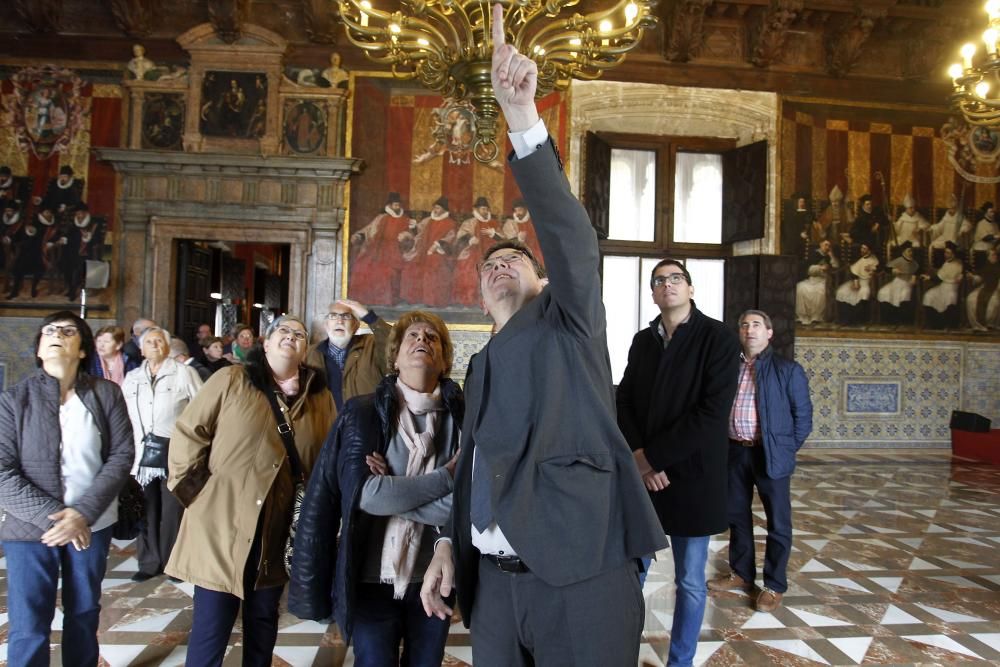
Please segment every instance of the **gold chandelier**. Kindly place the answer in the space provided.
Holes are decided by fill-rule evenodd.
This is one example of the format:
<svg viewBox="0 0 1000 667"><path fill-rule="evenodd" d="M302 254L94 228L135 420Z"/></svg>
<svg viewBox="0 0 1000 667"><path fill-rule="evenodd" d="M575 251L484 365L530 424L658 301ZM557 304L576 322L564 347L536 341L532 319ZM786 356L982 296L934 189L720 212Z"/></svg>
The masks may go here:
<svg viewBox="0 0 1000 667"><path fill-rule="evenodd" d="M987 55L986 61L977 66L973 61L977 51L975 43L967 43L959 50L964 62L952 64L948 71L953 81L952 105L961 113L970 125L994 127L1000 125L1000 40L1000 0L989 0L984 7L988 17L988 26L982 36Z"/></svg>
<svg viewBox="0 0 1000 667"><path fill-rule="evenodd" d="M500 152L496 140L496 121L499 110L493 91L490 74L493 44L491 39L492 3L484 0L400 0L401 9L392 12L375 8L369 0L337 0L349 41L363 49L373 62L390 65L395 78L419 80L421 84L445 97L470 100L476 109L476 139L473 152L479 162L492 162ZM613 7L583 15L577 13L559 18L564 9L576 6L580 0L498 0L503 7L504 27L507 38L520 52L533 58L538 66L538 96L567 88L572 78L593 80L604 70L619 65L640 40L644 29L654 27L657 21L651 12L657 0L613 0Z"/></svg>

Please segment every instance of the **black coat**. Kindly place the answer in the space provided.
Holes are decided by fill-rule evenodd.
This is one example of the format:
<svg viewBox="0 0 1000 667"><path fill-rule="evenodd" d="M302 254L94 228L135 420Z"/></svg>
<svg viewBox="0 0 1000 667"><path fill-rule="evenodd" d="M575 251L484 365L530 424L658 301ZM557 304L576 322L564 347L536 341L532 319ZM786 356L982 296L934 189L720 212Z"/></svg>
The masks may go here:
<svg viewBox="0 0 1000 667"><path fill-rule="evenodd" d="M374 393L353 398L346 403L325 442L319 459L313 469L302 506L296 533L288 598L288 611L303 619L321 620L334 616L346 641L350 641L353 628L353 613L355 591L366 554L373 517L359 509L360 495L366 480L372 475L364 457L374 452L384 455L396 431L398 408L395 386L397 375L389 375L382 380ZM453 380L443 379L441 383L442 399L452 418L453 430L451 442L457 446L464 410L463 392Z"/></svg>
<svg viewBox="0 0 1000 667"><path fill-rule="evenodd" d="M671 484L664 490L650 494L665 533L689 537L710 535L725 531L728 525L726 512L728 441L728 422L737 388L740 347L735 333L723 324L703 314L692 304L690 320L678 327L666 350L658 332L659 316L634 337L629 353L627 367L617 393L618 423L631 448L644 448L647 459L655 470L665 472Z"/></svg>

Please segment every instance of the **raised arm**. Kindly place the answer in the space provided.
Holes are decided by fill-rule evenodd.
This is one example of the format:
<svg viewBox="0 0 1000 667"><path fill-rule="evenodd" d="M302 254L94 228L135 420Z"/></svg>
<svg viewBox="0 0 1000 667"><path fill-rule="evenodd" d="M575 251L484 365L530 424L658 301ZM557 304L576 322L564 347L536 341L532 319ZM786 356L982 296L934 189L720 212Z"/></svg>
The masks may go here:
<svg viewBox="0 0 1000 667"><path fill-rule="evenodd" d="M603 334L606 328L599 275L599 255L596 234L582 205L571 191L556 150L544 130L534 100L537 84L537 67L534 61L520 53L510 44L505 42L502 7L498 4L494 6L492 29L493 44L492 79L495 95L512 135L523 134L514 141L517 160L512 161L512 171L528 206L543 253L550 281L548 289L555 307L548 315L562 320L558 323L575 335L586 337Z"/></svg>

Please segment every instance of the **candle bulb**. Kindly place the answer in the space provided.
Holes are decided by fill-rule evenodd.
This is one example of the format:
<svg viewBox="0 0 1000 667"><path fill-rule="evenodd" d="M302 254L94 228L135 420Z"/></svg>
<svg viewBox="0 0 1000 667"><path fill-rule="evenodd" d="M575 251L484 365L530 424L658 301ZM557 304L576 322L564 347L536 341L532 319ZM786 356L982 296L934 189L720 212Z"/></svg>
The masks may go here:
<svg viewBox="0 0 1000 667"><path fill-rule="evenodd" d="M371 9L371 3L367 0L363 0L360 2L361 12L360 16L361 22L361 26L366 28L369 24L369 19L368 15L365 10Z"/></svg>
<svg viewBox="0 0 1000 667"><path fill-rule="evenodd" d="M982 38L984 42L988 55L992 58L997 55L997 41L1000 34L995 28L991 27L984 32Z"/></svg>
<svg viewBox="0 0 1000 667"><path fill-rule="evenodd" d="M604 19L599 25L599 33L609 33L612 29L612 25L611 21ZM606 39L602 39L602 45L606 46L610 45L610 40Z"/></svg>
<svg viewBox="0 0 1000 667"><path fill-rule="evenodd" d="M974 54L975 56L976 49L975 45L971 43L967 43L961 48L960 52L963 58L964 69L967 70L972 68L972 61Z"/></svg>

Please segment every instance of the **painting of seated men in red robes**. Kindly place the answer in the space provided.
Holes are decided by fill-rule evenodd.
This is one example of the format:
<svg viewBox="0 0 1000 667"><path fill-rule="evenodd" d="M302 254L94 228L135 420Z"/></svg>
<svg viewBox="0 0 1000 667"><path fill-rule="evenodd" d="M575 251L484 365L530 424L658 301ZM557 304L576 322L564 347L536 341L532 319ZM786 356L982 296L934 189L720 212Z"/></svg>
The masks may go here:
<svg viewBox="0 0 1000 667"><path fill-rule="evenodd" d="M502 240L521 241L543 262L532 217L505 163L511 148L502 118L496 127L501 157L484 164L472 158L472 146L477 137L474 123L469 123L470 105L442 97L408 82L372 74L352 76L350 156L363 159L366 167L352 182L346 241L348 248L346 296L372 306L388 319L413 308L430 308L450 323L486 326L479 290L478 267L486 250ZM555 92L541 101L542 118L564 157L568 152L568 120L565 98ZM461 123L461 131L447 131L441 123ZM449 141L439 141L444 132Z"/></svg>

